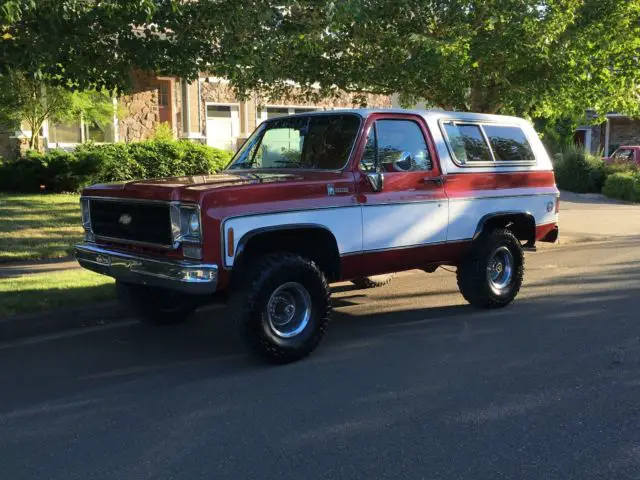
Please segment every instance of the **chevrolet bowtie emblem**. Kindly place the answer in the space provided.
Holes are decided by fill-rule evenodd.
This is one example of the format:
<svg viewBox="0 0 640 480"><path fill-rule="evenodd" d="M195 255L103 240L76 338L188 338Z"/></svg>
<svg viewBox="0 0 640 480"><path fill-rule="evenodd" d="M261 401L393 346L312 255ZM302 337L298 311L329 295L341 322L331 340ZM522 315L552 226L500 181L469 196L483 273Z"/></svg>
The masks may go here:
<svg viewBox="0 0 640 480"><path fill-rule="evenodd" d="M132 216L128 214L124 213L119 218L119 223L126 226L130 224L132 220Z"/></svg>

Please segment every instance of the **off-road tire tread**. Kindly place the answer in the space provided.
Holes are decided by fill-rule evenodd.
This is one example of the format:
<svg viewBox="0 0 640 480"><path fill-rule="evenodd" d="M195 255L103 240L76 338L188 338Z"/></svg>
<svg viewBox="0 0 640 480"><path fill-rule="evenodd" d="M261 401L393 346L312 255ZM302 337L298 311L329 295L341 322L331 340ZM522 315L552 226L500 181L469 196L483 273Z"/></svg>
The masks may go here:
<svg viewBox="0 0 640 480"><path fill-rule="evenodd" d="M323 337L329 325L332 310L329 285L324 274L314 262L292 253L275 253L265 255L257 259L245 276L237 285L236 291L232 293L229 302L229 308L238 325L242 339L249 348L252 353L263 359L276 364L286 364L302 359L314 351ZM258 303L261 290L271 275L280 271L286 272L290 268L306 269L310 275L314 275L320 280L324 295L322 301L325 306L324 311L317 312L318 325L314 334L303 347L295 350L284 348L275 344L265 337L262 330L256 321L256 316L260 310Z"/></svg>
<svg viewBox="0 0 640 480"><path fill-rule="evenodd" d="M482 235L475 243L468 255L457 268L457 282L459 290L467 302L476 308L491 309L501 308L511 303L517 295L522 285L525 267L524 254L520 243L513 233L507 229L496 229ZM506 297L499 297L492 292L486 279L486 262L488 257L499 244L505 244L510 247L515 261L515 266L513 286Z"/></svg>

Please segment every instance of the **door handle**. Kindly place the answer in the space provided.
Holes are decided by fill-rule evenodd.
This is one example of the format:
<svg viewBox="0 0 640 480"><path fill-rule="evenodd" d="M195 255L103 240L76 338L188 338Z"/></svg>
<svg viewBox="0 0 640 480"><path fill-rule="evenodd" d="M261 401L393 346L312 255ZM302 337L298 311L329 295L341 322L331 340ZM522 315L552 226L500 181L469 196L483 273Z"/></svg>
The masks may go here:
<svg viewBox="0 0 640 480"><path fill-rule="evenodd" d="M439 176L435 177L424 177L423 181L424 181L425 184L434 184L440 186L444 185L444 177L442 176Z"/></svg>

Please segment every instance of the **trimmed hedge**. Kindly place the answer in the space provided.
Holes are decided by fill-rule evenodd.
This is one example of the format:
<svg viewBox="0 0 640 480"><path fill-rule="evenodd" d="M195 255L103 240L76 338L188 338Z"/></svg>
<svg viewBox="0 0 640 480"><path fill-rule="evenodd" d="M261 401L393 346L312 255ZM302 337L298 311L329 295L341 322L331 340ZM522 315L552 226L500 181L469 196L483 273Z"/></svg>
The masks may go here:
<svg viewBox="0 0 640 480"><path fill-rule="evenodd" d="M608 197L629 201L640 202L640 173L636 172L622 172L614 173L608 176L602 191L602 193Z"/></svg>
<svg viewBox="0 0 640 480"><path fill-rule="evenodd" d="M25 157L10 161L0 161L0 190L20 192L36 192L40 190L40 185L45 185L47 192L73 192L81 190L85 185L140 179L203 174L217 172L226 166L232 156L231 152L188 141L154 140L130 144L120 143L99 145L91 144L80 145L72 152L60 150L52 150L45 154L29 151Z"/></svg>
<svg viewBox="0 0 640 480"><path fill-rule="evenodd" d="M561 154L556 155L554 159L555 175L557 184L560 189L578 193L599 193L604 185L607 174L603 160L587 153L582 149L572 147L567 149Z"/></svg>

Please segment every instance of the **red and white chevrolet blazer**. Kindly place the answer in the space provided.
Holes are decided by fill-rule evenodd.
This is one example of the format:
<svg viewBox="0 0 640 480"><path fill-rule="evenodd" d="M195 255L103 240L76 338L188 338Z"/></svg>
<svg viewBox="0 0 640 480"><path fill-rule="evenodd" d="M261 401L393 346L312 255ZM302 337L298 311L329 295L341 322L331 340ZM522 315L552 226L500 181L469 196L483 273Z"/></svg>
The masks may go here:
<svg viewBox="0 0 640 480"><path fill-rule="evenodd" d="M85 190L81 200L86 241L75 247L76 258L83 267L115 278L120 296L143 320L157 325L184 321L203 301L226 299L250 348L273 362L292 362L314 351L329 324L331 308L329 282L348 280L363 288L387 282L392 272L415 269L431 272L441 265L455 266L461 295L472 305L483 308L500 308L512 302L522 285L525 249L534 250L537 241L555 242L558 236L559 195L550 160L531 123L515 117L436 111L372 110L345 110L280 117L262 122L221 174L95 185Z"/></svg>

